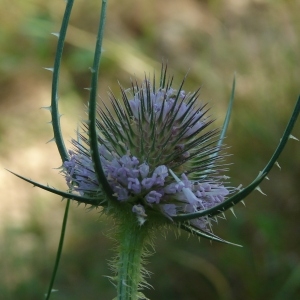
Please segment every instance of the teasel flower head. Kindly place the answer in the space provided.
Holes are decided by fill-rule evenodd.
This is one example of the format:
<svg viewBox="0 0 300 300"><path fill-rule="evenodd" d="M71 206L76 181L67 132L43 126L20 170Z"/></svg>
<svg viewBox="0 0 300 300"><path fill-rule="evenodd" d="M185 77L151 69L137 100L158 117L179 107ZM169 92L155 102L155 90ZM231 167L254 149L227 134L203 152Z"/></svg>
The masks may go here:
<svg viewBox="0 0 300 300"><path fill-rule="evenodd" d="M169 224L174 222L174 217L183 214L195 213L209 209L221 203L234 189L228 186L224 174L225 168L222 164L224 156L221 147L217 145L219 131L215 129L209 129L212 121L208 114L207 104L199 104L199 91L192 93L186 93L183 89L183 83L176 89L172 87L172 78L167 78L166 68L163 67L158 88L153 77L152 83L147 77L141 84L133 83L130 89L121 88L122 99L118 100L111 92L109 96L112 110L103 102L97 107L97 138L101 164L112 194L108 196L104 194L95 172L90 150L89 133L89 122L83 124L83 132L78 134L77 139L72 140L75 149L69 151L70 159L64 162L64 174L70 191L99 200L109 213L114 214L112 207L114 203L118 203L117 207L124 211L128 211L136 216L137 221L142 227L145 222L156 222ZM206 216L190 220L189 225L201 231L207 232L211 231L211 218Z"/></svg>

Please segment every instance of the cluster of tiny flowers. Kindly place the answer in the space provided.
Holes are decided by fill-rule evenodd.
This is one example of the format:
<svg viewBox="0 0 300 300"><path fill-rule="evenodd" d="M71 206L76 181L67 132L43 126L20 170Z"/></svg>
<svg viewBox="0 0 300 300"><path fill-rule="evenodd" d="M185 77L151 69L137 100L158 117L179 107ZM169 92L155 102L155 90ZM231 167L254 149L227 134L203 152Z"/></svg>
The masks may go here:
<svg viewBox="0 0 300 300"><path fill-rule="evenodd" d="M163 121L166 117L174 107L174 103L177 95L176 94L177 91L170 87L167 91L160 90L155 93L151 93L150 96L151 102L153 106L152 110L157 119L161 114ZM141 114L142 105L147 105L147 91L143 89L143 95L142 97L138 94L135 95L133 100L130 100L129 103L135 118L138 119ZM200 111L196 113L192 111L189 113L195 113L191 122L191 126L186 131L183 136L183 138L189 136L201 128L205 123L197 121L202 114ZM181 104L176 106L177 112L175 118L175 122L181 118L187 111L188 105L183 102ZM183 90L179 92L178 99L185 99L187 94ZM172 127L173 134L176 134L177 128L177 124ZM150 114L145 118L148 118L148 123L151 116ZM178 124L179 127L182 124Z"/></svg>
<svg viewBox="0 0 300 300"><path fill-rule="evenodd" d="M173 171L179 172L178 166L184 166L187 161L198 155L194 150L203 155L198 144L192 148L186 146L193 141L202 140L197 137L202 128L206 126L207 122L201 119L204 113L200 110L196 110L184 91L178 92L172 88L160 89L154 92L147 83L145 88L135 93L133 99L122 98L127 106L127 113L131 120L131 125L120 120L113 125L99 123L99 130L105 137L99 135L99 150L102 167L107 180L114 194L116 201L132 203L132 212L136 214L141 225L146 221L149 211L153 210L161 212L168 219L182 213L192 213L211 208L224 201L225 197L230 193L230 188L226 188L222 183L222 177L214 176L202 176L197 180L190 180L184 172L180 174L181 178L177 177ZM95 197L102 192L94 171L93 164L89 151L80 143L73 140L76 150L69 151L70 159L64 163L64 175L71 191L75 191L82 195ZM166 147L165 151L161 149L161 165L155 165L156 152L152 155L150 148L154 141L148 140L141 141L146 138L138 135L142 132L148 132L153 129L153 125L156 129L156 146L164 142L159 136L165 136L169 141L171 148ZM206 217L192 220L190 224L202 230L209 230L209 221ZM135 148L128 148L129 142L124 141L126 134L125 130L135 133L130 137L136 144ZM122 143L117 142L119 136L113 136L115 125L122 138ZM171 124L168 134L160 132L167 129L169 124ZM116 112L120 117L120 106L116 105ZM176 153L168 160L163 158L170 157L171 153ZM84 139L85 144L89 145L88 139ZM214 161L206 165L212 167ZM126 146L120 149L120 144Z"/></svg>

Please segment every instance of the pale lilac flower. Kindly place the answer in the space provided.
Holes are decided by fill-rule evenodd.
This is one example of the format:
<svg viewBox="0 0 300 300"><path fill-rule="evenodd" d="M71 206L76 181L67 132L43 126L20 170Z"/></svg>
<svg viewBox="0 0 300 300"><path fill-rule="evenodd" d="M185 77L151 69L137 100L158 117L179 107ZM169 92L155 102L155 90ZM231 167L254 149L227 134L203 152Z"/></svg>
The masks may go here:
<svg viewBox="0 0 300 300"><path fill-rule="evenodd" d="M97 122L98 132L98 145L102 167L106 178L112 192L113 201L130 204L132 213L136 214L139 223L150 222L159 214L168 222L178 214L194 213L211 208L221 203L234 190L224 183L219 173L225 169L219 165L223 157L220 153L220 148L215 145L219 132L206 129L213 122L206 116L207 110L205 105L198 103L198 93L186 93L181 87L177 90L171 87L171 81L165 83L166 77L162 77L160 87L156 89L155 84L146 79L141 86L133 85L130 93L121 88L122 96L122 101L116 99L114 95L110 96L115 115L104 105L98 107L99 118ZM77 192L81 195L96 198L102 196L101 187L96 176L89 150L88 125L85 125L85 132L72 141L76 149L69 151L70 159L64 163L64 174L71 191ZM190 221L190 225L205 231L211 231L210 218L206 216Z"/></svg>

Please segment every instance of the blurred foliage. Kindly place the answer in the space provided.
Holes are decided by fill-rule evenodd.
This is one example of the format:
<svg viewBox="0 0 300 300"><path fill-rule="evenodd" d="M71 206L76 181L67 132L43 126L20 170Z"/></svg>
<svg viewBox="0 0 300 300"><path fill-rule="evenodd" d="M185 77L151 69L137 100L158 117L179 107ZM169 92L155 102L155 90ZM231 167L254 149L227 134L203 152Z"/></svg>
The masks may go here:
<svg viewBox="0 0 300 300"><path fill-rule="evenodd" d="M233 185L247 185L265 165L280 138L300 90L299 78L300 70L300 1L284 0L273 1L267 0L151 0L110 0L108 14L99 93L104 100L109 86L118 95L118 79L124 87L130 85L130 76L141 80L144 75L159 70L161 61L167 61L177 84L188 71L185 90L194 90L202 85L201 100L210 102L213 116L217 118L216 124L220 125L225 114L234 72L237 76L236 101L226 143L230 146L229 152L233 154L228 160L232 165L229 173ZM54 261L64 206L56 197L29 187L1 169L5 167L44 183L46 181L61 189L65 188L63 180L53 168L59 166L60 161L54 144L44 144L51 136L51 128L44 123L50 116L37 108L49 105L51 81L50 75L41 68L53 65L56 41L49 33L58 31L64 9L64 1L20 0L0 0L0 107L1 111L0 128L1 197L0 216L1 223L0 240L1 244L0 293L2 299L41 299L47 288ZM156 288L145 292L152 299L183 299L187 300L206 299L300 299L300 240L299 229L300 209L299 200L300 156L299 143L291 140L279 161L282 169L271 170L270 181L262 182L261 187L268 197L255 193L246 200L246 207L239 205L235 210L237 218L227 213L227 219L214 226L215 233L225 239L245 246L240 248L201 241L183 234L178 238L169 232L167 239L158 235L156 253L149 260L149 270L154 273L149 282ZM99 217L98 213L72 206L64 251L55 286L59 291L51 299L112 299L115 290L105 275L111 275L106 262L112 255L113 242L105 236L113 224L108 220ZM89 86L90 75L87 67L91 66L100 1L77 0L75 4L64 52L60 88L62 119L65 136L68 140L73 134L77 121L84 117L84 107L88 96L84 88ZM300 137L299 121L293 135Z"/></svg>

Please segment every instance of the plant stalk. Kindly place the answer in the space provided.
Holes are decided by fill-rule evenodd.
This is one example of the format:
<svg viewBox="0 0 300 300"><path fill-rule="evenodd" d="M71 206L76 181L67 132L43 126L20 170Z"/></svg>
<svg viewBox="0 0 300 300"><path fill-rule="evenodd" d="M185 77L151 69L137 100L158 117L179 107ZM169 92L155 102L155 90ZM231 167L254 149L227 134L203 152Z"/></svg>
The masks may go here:
<svg viewBox="0 0 300 300"><path fill-rule="evenodd" d="M152 235L151 230L148 224L139 225L135 216L128 219L122 224L120 224L117 234L117 240L119 244L118 249L118 254L115 267L117 274L115 278L117 282L117 300L128 300L147 299L140 291L143 287L147 286L144 277L148 275L146 270L143 268L144 257L149 255L146 249L146 245L151 243L151 239Z"/></svg>

